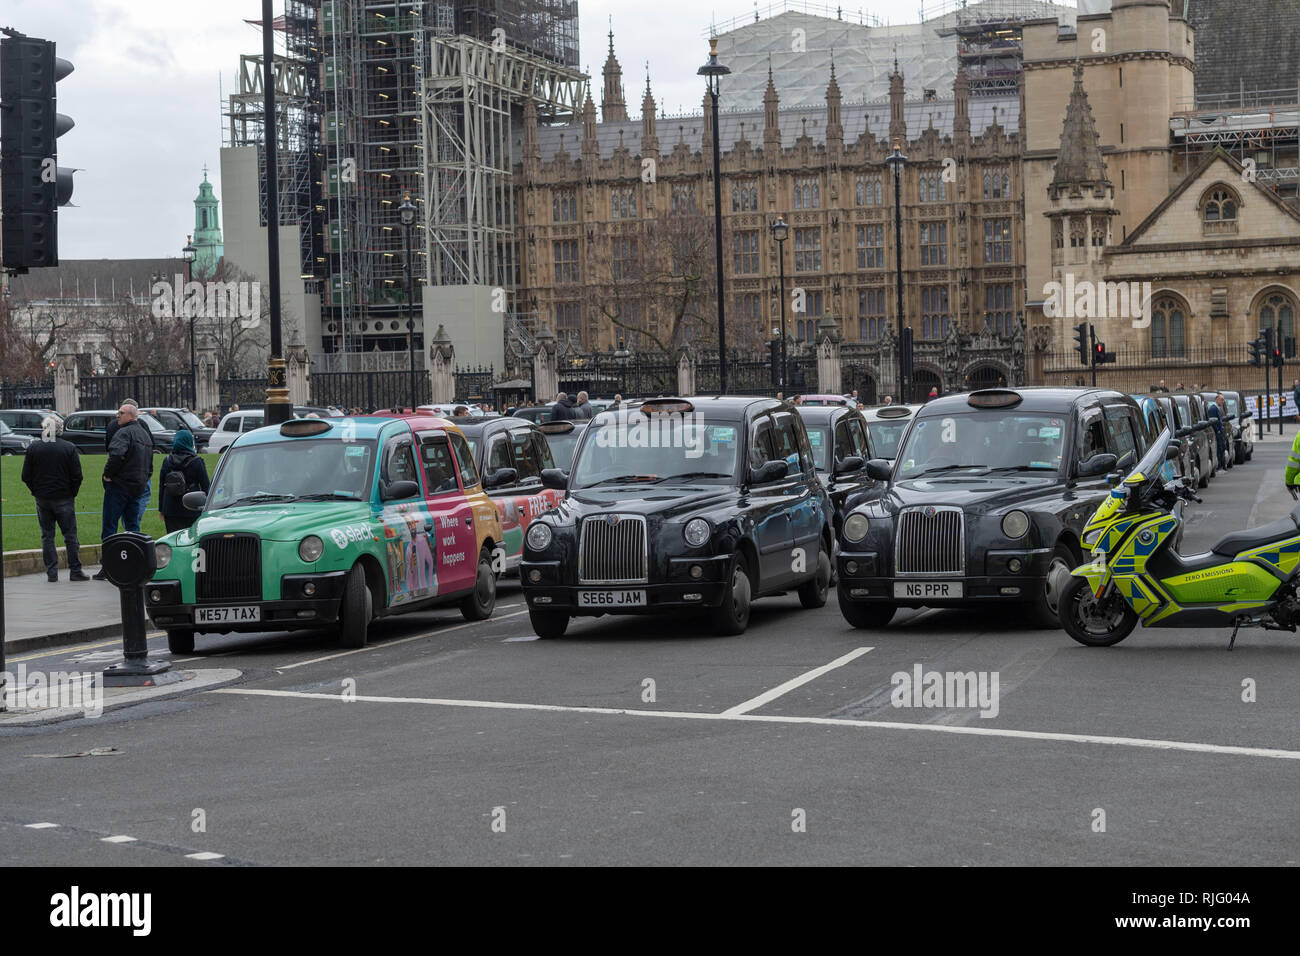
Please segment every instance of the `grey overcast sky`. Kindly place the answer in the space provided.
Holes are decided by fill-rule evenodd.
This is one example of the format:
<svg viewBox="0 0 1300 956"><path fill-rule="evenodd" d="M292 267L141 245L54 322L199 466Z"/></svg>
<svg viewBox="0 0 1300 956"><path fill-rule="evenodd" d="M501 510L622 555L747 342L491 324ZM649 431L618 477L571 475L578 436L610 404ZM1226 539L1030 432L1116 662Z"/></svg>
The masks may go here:
<svg viewBox="0 0 1300 956"><path fill-rule="evenodd" d="M74 63L75 72L59 84L59 110L75 119L77 127L59 140L59 164L76 167L74 207L60 212L60 254L62 258L140 258L176 256L193 224L193 203L205 163L220 198L219 153L222 138L221 94L236 88L239 55L261 50L260 30L242 21L260 18L261 0L2 0L0 25L57 42L58 54ZM754 0L579 0L581 64L598 78L605 59L611 15L630 109L638 113L647 60L659 106L671 113L699 108L704 86L694 72L708 55L706 33L711 22L754 14ZM859 7L892 23L916 23L923 0L847 0L843 5L845 19L857 20ZM924 0L928 14L947 4L946 0ZM804 9L803 0L789 0L790 9ZM276 0L276 13L283 13L283 0ZM761 0L765 15L771 0Z"/></svg>

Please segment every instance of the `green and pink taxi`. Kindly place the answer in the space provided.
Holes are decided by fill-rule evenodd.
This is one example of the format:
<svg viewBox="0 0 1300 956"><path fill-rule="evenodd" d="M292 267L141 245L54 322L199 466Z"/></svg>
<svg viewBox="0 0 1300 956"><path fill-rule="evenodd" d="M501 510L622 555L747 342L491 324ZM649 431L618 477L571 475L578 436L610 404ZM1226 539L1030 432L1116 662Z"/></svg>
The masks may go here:
<svg viewBox="0 0 1300 956"><path fill-rule="evenodd" d="M193 527L161 537L156 545L158 570L145 590L146 608L155 627L166 630L172 653L193 652L196 634L332 628L345 647L364 647L371 619L456 603L467 621L489 618L495 608L496 578L492 559L504 540L497 508L483 491L473 455L462 433L451 423L428 415L296 420L242 434L223 456L207 494L195 491L185 497L186 506L201 512Z"/></svg>

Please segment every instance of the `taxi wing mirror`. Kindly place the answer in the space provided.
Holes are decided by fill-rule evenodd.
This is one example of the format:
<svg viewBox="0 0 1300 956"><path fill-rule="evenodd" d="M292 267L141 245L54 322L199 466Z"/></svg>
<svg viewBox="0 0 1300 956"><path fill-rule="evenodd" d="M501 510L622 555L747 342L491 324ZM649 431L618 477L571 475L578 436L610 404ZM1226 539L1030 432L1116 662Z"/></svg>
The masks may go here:
<svg viewBox="0 0 1300 956"><path fill-rule="evenodd" d="M509 467L504 467L490 473L485 482L485 487L490 488L494 488L516 483L518 480L518 473L517 469Z"/></svg>
<svg viewBox="0 0 1300 956"><path fill-rule="evenodd" d="M380 499L384 501L402 500L417 496L420 490L418 483L412 480L399 480L384 484Z"/></svg>
<svg viewBox="0 0 1300 956"><path fill-rule="evenodd" d="M207 497L206 493L202 491L193 491L185 494L181 499L183 507L188 510L198 512L203 510L206 505Z"/></svg>
<svg viewBox="0 0 1300 956"><path fill-rule="evenodd" d="M784 459L775 461L769 461L757 468L750 468L749 473L749 483L753 485L765 484L785 478L788 473L788 464Z"/></svg>
<svg viewBox="0 0 1300 956"><path fill-rule="evenodd" d="M1081 478L1092 477L1114 471L1118 465L1118 458L1112 453L1098 453L1077 466L1076 475Z"/></svg>
<svg viewBox="0 0 1300 956"><path fill-rule="evenodd" d="M873 459L868 461L866 466L868 476L876 480L887 481L890 479L892 472L892 463L886 459Z"/></svg>
<svg viewBox="0 0 1300 956"><path fill-rule="evenodd" d="M866 463L862 457L858 456L849 456L844 458L836 460L833 471L834 475L850 474L862 470Z"/></svg>
<svg viewBox="0 0 1300 956"><path fill-rule="evenodd" d="M554 468L542 470L540 474L542 485L544 488L562 491L567 490L568 478L568 473L561 469Z"/></svg>
<svg viewBox="0 0 1300 956"><path fill-rule="evenodd" d="M1127 451L1118 459L1116 468L1121 471L1125 471L1133 466L1136 462L1136 458L1133 451Z"/></svg>
<svg viewBox="0 0 1300 956"><path fill-rule="evenodd" d="M1166 461L1176 460L1180 457L1182 450L1182 446L1181 441L1175 439L1170 441L1169 445L1166 451L1165 458Z"/></svg>

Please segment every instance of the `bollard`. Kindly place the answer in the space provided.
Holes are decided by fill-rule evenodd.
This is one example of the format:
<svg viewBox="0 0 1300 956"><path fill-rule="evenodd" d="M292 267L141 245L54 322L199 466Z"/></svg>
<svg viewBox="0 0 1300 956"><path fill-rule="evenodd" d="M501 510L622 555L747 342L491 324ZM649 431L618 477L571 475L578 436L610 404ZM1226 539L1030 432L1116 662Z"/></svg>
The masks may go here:
<svg viewBox="0 0 1300 956"><path fill-rule="evenodd" d="M102 543L102 563L107 579L119 589L123 631L124 659L103 670L104 686L148 686L181 680L181 674L170 673L170 661L149 661L146 634L146 620L143 589L156 570L156 556L153 539L146 535L133 532L124 532L109 536Z"/></svg>

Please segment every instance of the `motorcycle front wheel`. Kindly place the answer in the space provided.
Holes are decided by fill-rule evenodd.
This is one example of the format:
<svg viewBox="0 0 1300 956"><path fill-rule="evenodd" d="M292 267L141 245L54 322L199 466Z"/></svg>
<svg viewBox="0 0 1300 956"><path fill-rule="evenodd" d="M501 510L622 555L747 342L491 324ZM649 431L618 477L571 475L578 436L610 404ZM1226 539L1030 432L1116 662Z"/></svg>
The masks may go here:
<svg viewBox="0 0 1300 956"><path fill-rule="evenodd" d="M1132 631L1138 622L1137 614L1113 588L1100 600L1095 597L1087 580L1081 577L1073 577L1061 593L1058 610L1062 627L1076 641L1090 647L1112 646L1124 640Z"/></svg>

